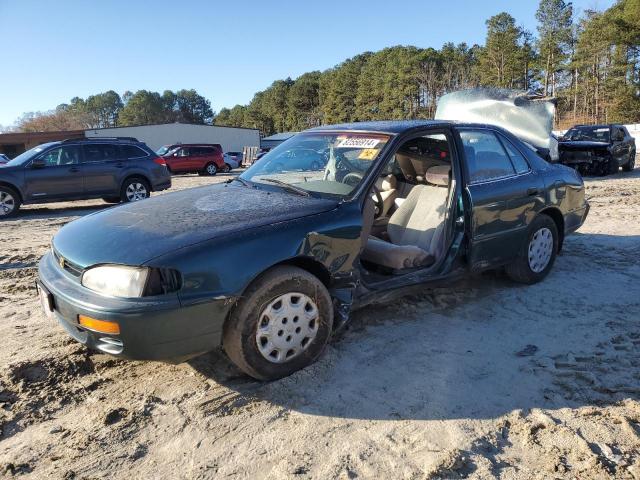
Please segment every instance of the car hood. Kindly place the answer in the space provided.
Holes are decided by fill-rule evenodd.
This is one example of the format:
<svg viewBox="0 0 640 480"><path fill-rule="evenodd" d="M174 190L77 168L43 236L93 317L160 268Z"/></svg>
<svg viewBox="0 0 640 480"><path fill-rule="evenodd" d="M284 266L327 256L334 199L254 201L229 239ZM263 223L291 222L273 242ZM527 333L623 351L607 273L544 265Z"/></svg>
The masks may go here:
<svg viewBox="0 0 640 480"><path fill-rule="evenodd" d="M609 144L605 142L587 141L561 141L559 144L560 149L592 149L594 148L605 149L609 147Z"/></svg>
<svg viewBox="0 0 640 480"><path fill-rule="evenodd" d="M122 205L89 215L64 226L53 239L53 248L63 257L82 268L101 263L140 265L169 252L229 234L327 211L337 207L337 201L300 196L284 192L262 190L231 184L218 184L157 196L140 202Z"/></svg>

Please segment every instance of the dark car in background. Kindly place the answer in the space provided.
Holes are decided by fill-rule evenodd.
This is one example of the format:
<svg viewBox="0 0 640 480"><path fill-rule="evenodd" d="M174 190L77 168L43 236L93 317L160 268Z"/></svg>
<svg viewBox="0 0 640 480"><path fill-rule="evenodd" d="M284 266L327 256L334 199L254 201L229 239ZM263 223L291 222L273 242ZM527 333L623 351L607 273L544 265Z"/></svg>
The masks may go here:
<svg viewBox="0 0 640 480"><path fill-rule="evenodd" d="M232 361L248 374L263 381L286 376L318 359L333 332L345 326L353 309L432 287L472 272L503 267L514 281L530 284L540 281L550 272L565 237L583 225L589 209L580 175L566 166L547 163L515 135L500 127L447 121L394 121L336 125L314 128L288 139L241 175L228 182L186 190L87 216L66 225L53 237L52 249L39 263L39 291L46 316L58 321L74 339L92 348L125 358L182 360L222 346Z"/></svg>
<svg viewBox="0 0 640 480"><path fill-rule="evenodd" d="M625 171L631 171L635 166L636 147L634 138L629 133L624 125L608 124L606 125L577 125L569 129L559 140L560 162L577 170L583 175L606 175L618 172L620 166Z"/></svg>
<svg viewBox="0 0 640 480"><path fill-rule="evenodd" d="M164 159L171 173L197 173L201 175L216 175L218 171L225 173L230 171L230 167L226 165L224 161L222 148L220 144L173 144L161 147L156 153Z"/></svg>
<svg viewBox="0 0 640 480"><path fill-rule="evenodd" d="M7 163L0 165L0 218L6 218L16 213L22 204L101 198L110 203L138 201L149 197L151 192L168 189L171 185L171 177L162 158L158 157L146 144L130 138L102 138L98 139L76 139L46 143L28 150Z"/></svg>

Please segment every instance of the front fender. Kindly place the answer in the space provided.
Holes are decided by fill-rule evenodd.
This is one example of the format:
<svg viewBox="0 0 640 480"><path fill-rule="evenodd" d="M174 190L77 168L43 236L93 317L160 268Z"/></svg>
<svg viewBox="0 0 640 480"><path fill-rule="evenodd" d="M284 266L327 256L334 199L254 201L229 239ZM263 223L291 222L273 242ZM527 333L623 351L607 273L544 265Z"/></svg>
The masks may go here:
<svg viewBox="0 0 640 480"><path fill-rule="evenodd" d="M329 273L331 285L340 285L353 279L354 266L361 249L362 216L356 203L345 203L330 211L233 233L223 237L178 250L154 259L148 265L174 268L182 273L183 286L179 293L181 304L186 305L208 301L213 298L238 298L257 276L273 266L299 258L305 258L321 264Z"/></svg>

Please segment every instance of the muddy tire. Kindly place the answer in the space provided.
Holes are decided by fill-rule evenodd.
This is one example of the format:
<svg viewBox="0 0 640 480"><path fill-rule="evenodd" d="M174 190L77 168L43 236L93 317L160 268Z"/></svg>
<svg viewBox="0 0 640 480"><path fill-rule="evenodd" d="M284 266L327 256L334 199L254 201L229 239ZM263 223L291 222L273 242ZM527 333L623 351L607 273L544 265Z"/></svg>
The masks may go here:
<svg viewBox="0 0 640 480"><path fill-rule="evenodd" d="M247 374L259 380L268 381L284 377L313 363L322 353L330 337L333 323L333 310L330 296L326 288L318 278L306 271L292 266L274 267L260 276L251 284L233 309L223 328L223 347L231 361Z"/></svg>
<svg viewBox="0 0 640 480"><path fill-rule="evenodd" d="M0 185L0 220L14 216L18 211L21 205L20 195L12 188L4 185Z"/></svg>
<svg viewBox="0 0 640 480"><path fill-rule="evenodd" d="M550 217L544 214L540 214L533 221L530 226L526 241L522 247L515 261L506 267L507 274L513 281L526 284L533 284L538 282L545 278L553 266L558 249L558 233L556 224Z"/></svg>

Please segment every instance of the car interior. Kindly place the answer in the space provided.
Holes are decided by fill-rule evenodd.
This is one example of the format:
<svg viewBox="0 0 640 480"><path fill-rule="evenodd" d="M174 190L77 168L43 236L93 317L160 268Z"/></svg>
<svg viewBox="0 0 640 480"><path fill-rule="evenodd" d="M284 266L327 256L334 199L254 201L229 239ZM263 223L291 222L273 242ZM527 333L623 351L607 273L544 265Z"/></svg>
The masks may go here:
<svg viewBox="0 0 640 480"><path fill-rule="evenodd" d="M402 145L379 177L364 207L362 265L368 272L383 275L396 275L432 267L438 264L445 252L447 219L451 203L452 166L449 143L445 135L437 133L411 139Z"/></svg>

